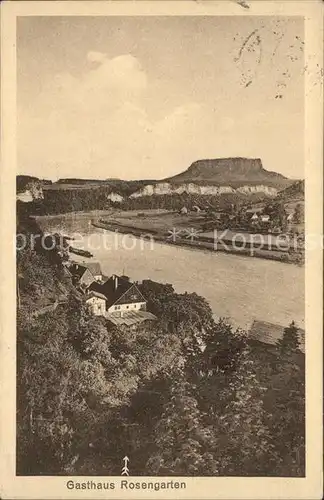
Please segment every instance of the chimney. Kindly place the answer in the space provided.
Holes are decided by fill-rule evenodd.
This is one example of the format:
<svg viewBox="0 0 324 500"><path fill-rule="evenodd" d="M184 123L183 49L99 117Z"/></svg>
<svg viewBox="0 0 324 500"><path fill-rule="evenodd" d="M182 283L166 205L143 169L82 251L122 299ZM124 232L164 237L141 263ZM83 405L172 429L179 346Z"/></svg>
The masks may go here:
<svg viewBox="0 0 324 500"><path fill-rule="evenodd" d="M118 287L118 278L115 274L114 276L115 288L116 291Z"/></svg>

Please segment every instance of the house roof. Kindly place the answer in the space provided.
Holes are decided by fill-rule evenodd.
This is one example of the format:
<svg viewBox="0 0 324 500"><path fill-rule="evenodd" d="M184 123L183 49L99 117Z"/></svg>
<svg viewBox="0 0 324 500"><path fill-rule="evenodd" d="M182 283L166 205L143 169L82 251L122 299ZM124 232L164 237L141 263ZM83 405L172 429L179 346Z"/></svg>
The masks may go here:
<svg viewBox="0 0 324 500"><path fill-rule="evenodd" d="M254 320L249 332L249 338L263 343L271 345L275 345L278 340L282 339L285 327L281 325L275 324L269 322ZM305 332L302 328L297 328L298 332L300 344L300 350L305 353Z"/></svg>
<svg viewBox="0 0 324 500"><path fill-rule="evenodd" d="M86 262L81 264L85 266L85 267L89 269L89 270L93 275L94 276L98 275L102 275L101 267L99 262Z"/></svg>
<svg viewBox="0 0 324 500"><path fill-rule="evenodd" d="M87 301L93 297L101 298L102 299L106 301L106 297L102 294L96 291L92 290L88 295L87 293L86 300Z"/></svg>
<svg viewBox="0 0 324 500"><path fill-rule="evenodd" d="M93 282L89 287L90 292L92 290L98 292L102 294L106 297L107 301L107 306L109 307L118 301L130 288L135 287L137 288L135 284L124 278L116 275L112 275L106 282L102 283ZM145 300L141 293L138 290L138 292L143 298ZM117 288L115 287L117 282ZM132 301L130 299L130 304Z"/></svg>
<svg viewBox="0 0 324 500"><path fill-rule="evenodd" d="M246 213L251 213L251 214L255 213L259 213L263 212L264 208L262 207L253 207L255 208L250 208L246 209Z"/></svg>
<svg viewBox="0 0 324 500"><path fill-rule="evenodd" d="M156 320L157 317L151 313L146 311L126 311L121 315L118 313L111 313L106 316L107 319L115 325L118 326L124 325L127 326L131 326L135 324L141 323L147 320Z"/></svg>
<svg viewBox="0 0 324 500"><path fill-rule="evenodd" d="M73 277L77 278L80 280L88 268L83 265L84 264L73 263L69 268L69 270Z"/></svg>

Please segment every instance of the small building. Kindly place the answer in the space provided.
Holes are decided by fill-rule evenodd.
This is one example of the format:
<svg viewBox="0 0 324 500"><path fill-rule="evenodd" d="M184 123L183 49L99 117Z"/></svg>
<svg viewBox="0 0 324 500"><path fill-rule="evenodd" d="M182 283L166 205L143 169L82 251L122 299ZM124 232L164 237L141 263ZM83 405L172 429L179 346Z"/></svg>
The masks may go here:
<svg viewBox="0 0 324 500"><path fill-rule="evenodd" d="M88 269L91 273L96 281L102 281L103 279L103 275L100 264L99 262L85 262L81 264Z"/></svg>
<svg viewBox="0 0 324 500"><path fill-rule="evenodd" d="M259 218L258 214L256 212L254 213L253 214L251 218L252 221L257 221Z"/></svg>
<svg viewBox="0 0 324 500"><path fill-rule="evenodd" d="M105 316L106 314L106 297L98 292L94 291L91 291L86 297L86 303L88 307L90 312L94 315L99 316Z"/></svg>
<svg viewBox="0 0 324 500"><path fill-rule="evenodd" d="M262 215L261 216L261 222L270 222L270 215L264 214Z"/></svg>
<svg viewBox="0 0 324 500"><path fill-rule="evenodd" d="M105 282L93 281L87 290L86 301L89 306L90 311L95 315L103 315L109 321L116 326L120 326L133 327L147 321L154 321L158 318L146 310L146 300L138 288L137 284L130 281L127 276L121 276L113 275Z"/></svg>
<svg viewBox="0 0 324 500"><path fill-rule="evenodd" d="M283 337L285 327L284 326L264 321L254 320L250 329L248 339L249 343L259 347L262 346L272 349L276 346L277 341L282 339ZM298 333L300 344L300 351L305 354L305 332L302 328L298 328Z"/></svg>
<svg viewBox="0 0 324 500"><path fill-rule="evenodd" d="M84 289L88 288L95 279L92 273L85 264L81 264L74 262L68 267L69 271L72 276L72 283L77 287Z"/></svg>
<svg viewBox="0 0 324 500"><path fill-rule="evenodd" d="M186 206L183 206L180 211L180 214L183 215L184 215L188 214L188 210Z"/></svg>
<svg viewBox="0 0 324 500"><path fill-rule="evenodd" d="M127 277L120 277L116 275L112 275L105 283L99 283L95 281L92 282L89 287L89 292L95 291L103 295L106 299L106 308L107 314L115 313L121 316L124 312L133 310L138 311L146 311L146 300L141 293L136 284L131 282Z"/></svg>

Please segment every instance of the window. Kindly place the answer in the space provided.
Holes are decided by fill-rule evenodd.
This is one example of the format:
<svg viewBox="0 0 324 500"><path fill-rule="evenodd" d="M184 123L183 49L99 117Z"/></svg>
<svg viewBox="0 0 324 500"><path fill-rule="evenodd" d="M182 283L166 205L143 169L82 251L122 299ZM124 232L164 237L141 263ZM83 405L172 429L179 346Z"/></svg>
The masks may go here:
<svg viewBox="0 0 324 500"><path fill-rule="evenodd" d="M136 304L134 304L134 308L136 308Z"/></svg>
<svg viewBox="0 0 324 500"><path fill-rule="evenodd" d="M129 309L129 306L127 304L126 309Z"/></svg>
<svg viewBox="0 0 324 500"><path fill-rule="evenodd" d="M118 308L118 306L115 306L114 309L117 310Z"/></svg>

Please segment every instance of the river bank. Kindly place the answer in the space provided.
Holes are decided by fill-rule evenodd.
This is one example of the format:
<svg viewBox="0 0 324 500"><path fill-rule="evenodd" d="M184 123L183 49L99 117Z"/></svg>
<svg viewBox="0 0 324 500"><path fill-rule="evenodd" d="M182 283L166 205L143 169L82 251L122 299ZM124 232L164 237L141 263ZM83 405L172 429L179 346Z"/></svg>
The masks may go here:
<svg viewBox="0 0 324 500"><path fill-rule="evenodd" d="M249 328L254 319L262 320L287 326L293 319L300 327L304 328L304 268L296 265L288 265L282 262L263 258L250 258L241 254L213 251L207 248L168 244L155 240L154 245L147 239L129 235L130 231L105 230L91 225L95 221L92 213L83 213L52 217L40 216L36 220L44 232L52 234L56 232L76 237L72 245L92 252L94 257L90 261L100 262L103 274L107 276L114 274L126 274L136 281L147 279L162 283L172 283L177 293L194 292L206 298L210 305L216 318L222 317L231 318L234 325L245 329ZM180 227L180 218L174 218L168 222ZM81 263L84 257L75 255L72 258ZM96 219L107 217L107 213L99 213ZM184 227L192 223L182 217ZM164 217L156 217L163 222ZM148 232L145 225L143 232ZM155 231L160 228L156 224ZM127 219L132 214L127 213Z"/></svg>
<svg viewBox="0 0 324 500"><path fill-rule="evenodd" d="M239 239L234 241L229 238L217 239L213 236L209 237L200 234L192 228L192 233L189 232L185 237L181 234L181 230L170 231L166 233L157 229L137 226L131 226L114 221L107 221L100 219L91 223L94 227L123 234L127 234L137 238L142 238L168 245L184 247L208 251L221 252L248 257L267 259L301 266L304 262L304 257L302 252L281 251L272 249L269 249L269 244L264 243L262 246L266 248L256 247L255 242Z"/></svg>

